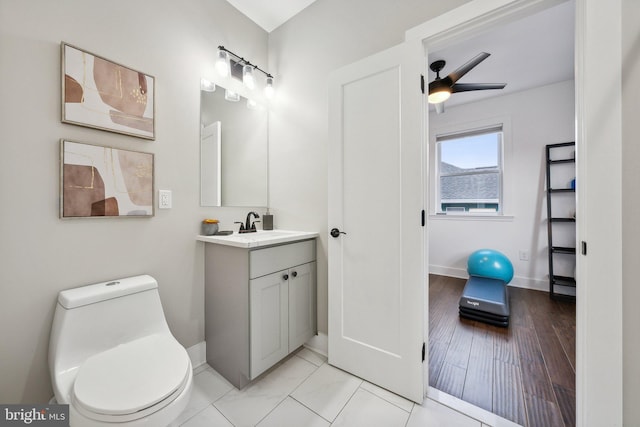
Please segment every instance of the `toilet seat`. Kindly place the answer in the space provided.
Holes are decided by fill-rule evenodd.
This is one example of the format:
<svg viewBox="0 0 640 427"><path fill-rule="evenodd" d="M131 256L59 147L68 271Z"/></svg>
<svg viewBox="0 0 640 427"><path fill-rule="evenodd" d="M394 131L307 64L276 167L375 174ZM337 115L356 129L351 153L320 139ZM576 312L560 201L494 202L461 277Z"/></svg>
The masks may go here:
<svg viewBox="0 0 640 427"><path fill-rule="evenodd" d="M154 334L107 350L90 357L80 366L74 383L72 401L75 408L86 417L102 421L123 422L145 417L171 403L184 389L188 381L191 369L190 361L185 349L171 336L158 334Z"/></svg>

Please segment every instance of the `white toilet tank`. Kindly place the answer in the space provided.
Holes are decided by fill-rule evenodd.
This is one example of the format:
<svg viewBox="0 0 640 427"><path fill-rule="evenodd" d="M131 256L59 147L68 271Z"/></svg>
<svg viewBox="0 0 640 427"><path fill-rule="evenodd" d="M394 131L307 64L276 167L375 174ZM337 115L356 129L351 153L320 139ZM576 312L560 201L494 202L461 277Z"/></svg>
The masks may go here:
<svg viewBox="0 0 640 427"><path fill-rule="evenodd" d="M50 340L49 357L50 372L61 374L68 372L71 378L75 371L87 357L125 343L156 333L171 335L165 319L158 291L158 285L155 279L147 274L133 277L81 287L60 292L56 307ZM57 399L62 389L54 386ZM64 378L59 378L59 383L65 383Z"/></svg>

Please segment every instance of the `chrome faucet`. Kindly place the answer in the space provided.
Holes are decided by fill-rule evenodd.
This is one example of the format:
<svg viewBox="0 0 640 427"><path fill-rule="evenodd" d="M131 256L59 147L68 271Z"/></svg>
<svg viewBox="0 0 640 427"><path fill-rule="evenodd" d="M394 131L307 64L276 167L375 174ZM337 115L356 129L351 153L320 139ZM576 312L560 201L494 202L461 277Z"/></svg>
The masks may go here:
<svg viewBox="0 0 640 427"><path fill-rule="evenodd" d="M261 221L256 221L252 222L251 219L252 216L256 218L257 218L261 217L255 212L252 211L247 214L246 220L244 225L242 222L235 222L240 224L240 226L239 233L243 233L256 232L257 230L255 224L255 222L259 222Z"/></svg>

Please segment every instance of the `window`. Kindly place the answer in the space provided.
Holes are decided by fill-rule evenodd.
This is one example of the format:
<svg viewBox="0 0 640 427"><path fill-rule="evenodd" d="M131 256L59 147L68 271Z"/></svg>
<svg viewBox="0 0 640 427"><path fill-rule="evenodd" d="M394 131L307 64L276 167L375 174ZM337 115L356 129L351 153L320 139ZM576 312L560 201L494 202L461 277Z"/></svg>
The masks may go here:
<svg viewBox="0 0 640 427"><path fill-rule="evenodd" d="M436 136L438 158L437 169L437 213L462 214L497 214L502 213L503 134L502 125L486 128L459 132Z"/></svg>

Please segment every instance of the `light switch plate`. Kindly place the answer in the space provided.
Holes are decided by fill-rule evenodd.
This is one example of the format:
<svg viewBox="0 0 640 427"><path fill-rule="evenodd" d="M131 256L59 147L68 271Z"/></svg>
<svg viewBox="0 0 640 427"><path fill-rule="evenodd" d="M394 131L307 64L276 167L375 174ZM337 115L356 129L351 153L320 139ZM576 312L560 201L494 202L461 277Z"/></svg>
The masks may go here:
<svg viewBox="0 0 640 427"><path fill-rule="evenodd" d="M161 209L171 209L172 207L172 192L169 190L159 190L158 204L158 208Z"/></svg>

